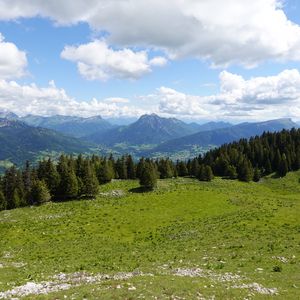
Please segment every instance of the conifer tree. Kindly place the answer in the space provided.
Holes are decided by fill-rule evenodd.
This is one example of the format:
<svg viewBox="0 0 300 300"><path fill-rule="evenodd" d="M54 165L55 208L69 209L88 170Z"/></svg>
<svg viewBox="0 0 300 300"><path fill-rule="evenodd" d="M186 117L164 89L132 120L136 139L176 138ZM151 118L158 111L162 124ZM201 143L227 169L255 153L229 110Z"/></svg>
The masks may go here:
<svg viewBox="0 0 300 300"><path fill-rule="evenodd" d="M128 178L127 173L127 167L126 162L124 156L121 158L119 158L116 162L116 172L118 176L119 179L126 179Z"/></svg>
<svg viewBox="0 0 300 300"><path fill-rule="evenodd" d="M0 189L0 211L2 210L6 210L7 208L7 202L2 191Z"/></svg>
<svg viewBox="0 0 300 300"><path fill-rule="evenodd" d="M152 189L151 190L155 188L157 184L157 174L156 170L154 166L151 162L147 161L146 161L142 171L141 170L140 185L148 189Z"/></svg>
<svg viewBox="0 0 300 300"><path fill-rule="evenodd" d="M29 161L26 161L25 167L23 173L22 172L24 186L24 190L26 201L28 204L32 204L30 202L30 195L32 184L32 180L31 169Z"/></svg>
<svg viewBox="0 0 300 300"><path fill-rule="evenodd" d="M259 181L261 177L261 173L258 167L255 167L254 172L253 181L255 182L259 182Z"/></svg>
<svg viewBox="0 0 300 300"><path fill-rule="evenodd" d="M271 174L272 172L272 168L271 163L269 158L267 158L266 162L264 168L265 166L264 170L264 174L267 175Z"/></svg>
<svg viewBox="0 0 300 300"><path fill-rule="evenodd" d="M134 162L131 155L128 155L126 159L127 171L127 178L130 179L136 179L136 172Z"/></svg>
<svg viewBox="0 0 300 300"><path fill-rule="evenodd" d="M230 179L232 180L237 179L237 175L238 177L236 167L232 165L228 165L226 172L226 176Z"/></svg>
<svg viewBox="0 0 300 300"><path fill-rule="evenodd" d="M49 190L51 197L55 197L57 196L60 182L60 176L57 170L55 165L53 163L50 158L49 158L45 166L46 171L46 175L43 179L45 182Z"/></svg>
<svg viewBox="0 0 300 300"><path fill-rule="evenodd" d="M199 162L197 158L196 158L192 160L191 164L191 168L190 175L196 177L197 177L197 175L199 171Z"/></svg>
<svg viewBox="0 0 300 300"><path fill-rule="evenodd" d="M210 182L213 178L214 176L212 170L210 166L206 165L204 168L204 180Z"/></svg>
<svg viewBox="0 0 300 300"><path fill-rule="evenodd" d="M67 199L76 198L78 195L79 190L78 181L74 170L71 164L68 164L68 161L66 157L62 155L59 162L58 169L61 180L60 181L58 192L58 196L65 200Z"/></svg>
<svg viewBox="0 0 300 300"><path fill-rule="evenodd" d="M278 167L277 174L281 177L287 176L286 175L288 171L288 166L287 159L285 154L283 154L281 159L278 165Z"/></svg>
<svg viewBox="0 0 300 300"><path fill-rule="evenodd" d="M253 180L253 176L254 174L252 165L249 160L245 158L246 159L243 159L239 166L238 173L238 179L241 181L249 182L249 181Z"/></svg>
<svg viewBox="0 0 300 300"><path fill-rule="evenodd" d="M109 159L108 162L105 158L104 160L98 167L96 173L97 171L97 176L99 183L104 184L110 182L114 177L114 170L111 159L110 161Z"/></svg>
<svg viewBox="0 0 300 300"><path fill-rule="evenodd" d="M177 165L176 165L178 176L183 177L188 175L188 170L185 162L181 161L177 161Z"/></svg>
<svg viewBox="0 0 300 300"><path fill-rule="evenodd" d="M50 192L45 182L41 180L37 180L33 183L31 191L31 197L32 203L37 204L41 204L47 202L51 200L51 197Z"/></svg>
<svg viewBox="0 0 300 300"><path fill-rule="evenodd" d="M88 160L87 159L84 163L83 170L83 177L81 178L82 182L82 187L81 194L85 196L86 197L90 197L88 198L94 197L97 195L99 187L99 184L94 168L93 168Z"/></svg>

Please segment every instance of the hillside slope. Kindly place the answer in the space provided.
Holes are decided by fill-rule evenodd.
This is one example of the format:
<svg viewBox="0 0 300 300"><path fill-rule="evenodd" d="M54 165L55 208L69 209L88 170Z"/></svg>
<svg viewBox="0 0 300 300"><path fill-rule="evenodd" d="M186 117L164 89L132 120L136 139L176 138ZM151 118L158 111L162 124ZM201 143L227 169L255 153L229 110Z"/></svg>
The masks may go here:
<svg viewBox="0 0 300 300"><path fill-rule="evenodd" d="M69 137L55 131L43 128L29 126L23 122L4 119L0 119L0 160L8 160L15 163L21 163L28 159L29 160L33 160L36 155L41 151L52 151L70 153L77 153L89 151L89 145L75 138Z"/></svg>
<svg viewBox="0 0 300 300"><path fill-rule="evenodd" d="M242 138L250 138L251 136L260 135L265 131L273 132L278 131L285 129L298 128L299 126L290 119L277 119L268 121L255 123L242 123L231 127L201 132L192 135L186 136L166 142L153 149L151 153L160 152L173 152L186 150L190 149L194 146L206 147L210 146L219 146L223 144L238 140Z"/></svg>
<svg viewBox="0 0 300 300"><path fill-rule="evenodd" d="M94 133L102 133L114 127L114 126L105 120L98 116L87 118L68 116L62 116L58 115L49 117L36 116L32 115L28 115L19 119L31 126L41 127L55 130L68 135L76 137L81 137L93 134Z"/></svg>
<svg viewBox="0 0 300 300"><path fill-rule="evenodd" d="M190 125L183 122L174 118L163 118L153 114L150 115L144 115L140 117L137 121L127 126L123 126L109 131L104 133L105 134L97 133L89 136L87 139L92 142L99 144L108 145L112 145L120 143L124 143L133 145L150 144L158 144L162 142L194 133L198 130L194 125Z"/></svg>
<svg viewBox="0 0 300 300"><path fill-rule="evenodd" d="M157 190L153 193L135 193L134 189L139 186L137 181L118 181L102 186L98 198L92 201L75 201L60 203L49 203L45 205L0 212L0 265L0 297L17 298L27 295L27 299L140 299L247 299L268 299L275 298L289 300L299 299L299 237L300 189L298 172L281 179L266 178L259 183L245 183L217 178L209 183L186 178L182 178L159 181Z"/></svg>

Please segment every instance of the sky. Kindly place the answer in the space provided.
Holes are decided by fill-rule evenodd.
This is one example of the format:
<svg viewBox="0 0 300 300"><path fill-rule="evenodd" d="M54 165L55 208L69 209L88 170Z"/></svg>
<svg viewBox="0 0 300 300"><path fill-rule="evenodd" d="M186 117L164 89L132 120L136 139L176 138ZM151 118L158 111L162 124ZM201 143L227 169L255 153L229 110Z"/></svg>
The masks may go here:
<svg viewBox="0 0 300 300"><path fill-rule="evenodd" d="M105 118L135 118L147 113L156 113L162 116L173 117L190 121L255 121L289 117L300 122L300 3L296 0L163 0L0 0L0 110L11 111L21 116L29 114L42 115L73 115L87 117L99 115Z"/></svg>

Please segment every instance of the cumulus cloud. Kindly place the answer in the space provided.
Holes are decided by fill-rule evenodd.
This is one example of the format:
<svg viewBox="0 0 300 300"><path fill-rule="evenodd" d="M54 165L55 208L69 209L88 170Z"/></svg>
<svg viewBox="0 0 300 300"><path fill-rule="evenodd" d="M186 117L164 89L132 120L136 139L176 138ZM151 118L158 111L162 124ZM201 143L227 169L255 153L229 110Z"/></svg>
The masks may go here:
<svg viewBox="0 0 300 300"><path fill-rule="evenodd" d="M142 110L133 106L123 105L128 102L127 99L115 98L104 99L103 101L94 98L90 101L79 101L68 96L64 89L58 89L52 80L47 87L39 87L34 84L28 85L21 85L13 81L0 80L0 110L11 111L21 116L29 114L44 115L44 116L53 115L69 115L82 116L86 117L91 116L100 115L104 117L111 117L134 116L146 113Z"/></svg>
<svg viewBox="0 0 300 300"><path fill-rule="evenodd" d="M300 74L297 69L283 71L275 76L257 77L246 79L239 75L224 71L220 73L219 93L207 96L186 94L167 87L160 87L156 93L135 99L141 101L143 108L139 108L131 103L129 99L116 97L99 100L94 98L90 101L80 101L70 97L65 90L57 87L54 81L50 81L48 86L39 88L36 84L22 85L14 81L0 80L0 110L12 111L19 115L33 114L44 115L64 115L91 116L100 115L106 117L136 117L146 113L156 113L167 116L171 116L180 118L210 120L216 119L239 120L263 120L284 117L290 117L300 121Z"/></svg>
<svg viewBox="0 0 300 300"><path fill-rule="evenodd" d="M110 48L104 40L96 40L90 43L81 45L77 47L71 46L66 46L62 52L61 57L68 60L76 62L80 74L85 78L91 80L100 80L104 81L110 78L124 78L135 79L139 78L145 74L151 72L151 66L162 66L166 63L166 59L162 57L155 57L149 61L147 51L139 51L135 52L128 48L117 50Z"/></svg>
<svg viewBox="0 0 300 300"><path fill-rule="evenodd" d="M16 45L10 42L6 42L3 35L0 32L0 79L5 79L18 78L24 75L27 64L27 60L26 53L18 49Z"/></svg>
<svg viewBox="0 0 300 300"><path fill-rule="evenodd" d="M253 0L249 1L233 0L203 0L199 1L193 0L89 0L65 0L58 4L56 0L41 1L37 0L0 0L0 19L9 20L24 17L41 16L50 18L60 25L67 25L85 21L94 29L108 31L110 44L126 47L130 46L149 47L165 51L170 58L195 57L211 61L213 66L224 66L230 64L240 64L251 67L265 60L271 59L280 60L300 60L300 26L290 21L285 14L282 5L283 0ZM91 69L89 64L81 65L82 71L91 77L104 75L99 70Z"/></svg>
<svg viewBox="0 0 300 300"><path fill-rule="evenodd" d="M208 96L202 96L188 95L169 88L163 87L159 89L156 98L160 100L159 110L164 113L172 115L210 119L253 119L258 120L281 117L293 117L300 120L300 74L298 70L293 69L284 71L275 76L261 77L256 77L246 80L241 76L224 71L220 73L220 93Z"/></svg>

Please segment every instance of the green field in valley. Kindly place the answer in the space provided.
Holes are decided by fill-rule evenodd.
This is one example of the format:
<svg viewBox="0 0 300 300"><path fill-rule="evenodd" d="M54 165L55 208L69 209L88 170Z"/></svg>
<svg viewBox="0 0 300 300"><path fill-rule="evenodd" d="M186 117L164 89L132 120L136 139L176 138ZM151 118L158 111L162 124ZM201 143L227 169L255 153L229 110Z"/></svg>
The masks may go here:
<svg viewBox="0 0 300 300"><path fill-rule="evenodd" d="M98 199L57 203L49 203L39 207L32 207L0 212L0 298L51 299L268 299L300 299L300 171L279 179L265 178L258 183L245 183L217 178L208 183L188 178L160 180L156 191L140 194L138 181L115 181L101 187Z"/></svg>

